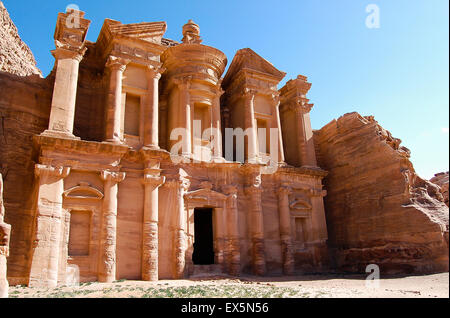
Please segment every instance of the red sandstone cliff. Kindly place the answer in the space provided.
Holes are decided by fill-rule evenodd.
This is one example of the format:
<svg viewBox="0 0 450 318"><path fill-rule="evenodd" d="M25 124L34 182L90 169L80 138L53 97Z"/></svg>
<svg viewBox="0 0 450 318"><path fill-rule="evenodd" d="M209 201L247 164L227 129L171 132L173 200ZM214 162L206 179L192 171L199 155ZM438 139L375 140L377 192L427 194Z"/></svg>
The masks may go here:
<svg viewBox="0 0 450 318"><path fill-rule="evenodd" d="M382 274L396 272L407 273L422 273L448 270L448 237L449 213L438 187L416 175L412 164L409 160L409 149L400 146L401 140L394 138L371 117L364 117L356 113L351 113L334 120L320 130L315 132L315 140L321 167L329 171L329 176L324 180L329 195L325 198L325 204L329 236L329 244L336 267L341 270L364 272L367 264L379 264Z"/></svg>
<svg viewBox="0 0 450 318"><path fill-rule="evenodd" d="M0 71L2 71L21 76L26 76L34 74L42 75L41 71L37 68L35 59L30 49L21 39L15 26L2 2L0 0Z"/></svg>
<svg viewBox="0 0 450 318"><path fill-rule="evenodd" d="M41 73L36 67L36 63L32 53L26 44L22 42L15 27L2 3L0 1L0 172L3 176L5 186L4 201L6 213L5 221L12 225L10 256L8 260L8 276L11 284L25 284L29 265L28 255L31 245L31 237L32 215L30 211L32 202L28 200L31 196L33 190L34 168L36 157L33 148L32 136L42 132L48 125L53 82L53 78L44 79L40 77Z"/></svg>

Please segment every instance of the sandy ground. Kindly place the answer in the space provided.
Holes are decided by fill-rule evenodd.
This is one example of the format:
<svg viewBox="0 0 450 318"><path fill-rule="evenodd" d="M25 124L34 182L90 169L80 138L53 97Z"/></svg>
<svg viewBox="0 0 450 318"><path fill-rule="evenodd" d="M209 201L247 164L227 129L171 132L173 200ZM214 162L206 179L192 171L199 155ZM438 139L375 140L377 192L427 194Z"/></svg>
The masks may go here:
<svg viewBox="0 0 450 318"><path fill-rule="evenodd" d="M51 289L29 288L21 286L10 286L10 298L144 298L168 298L206 298L210 297L223 298L276 298L280 297L305 298L415 298L449 298L449 273L431 275L382 278L379 282L379 287L367 287L365 277L360 275L316 275L296 277L266 277L262 278L248 277L233 278L205 276L187 280L171 280L155 282L129 281L120 281L109 284L87 283L76 286Z"/></svg>

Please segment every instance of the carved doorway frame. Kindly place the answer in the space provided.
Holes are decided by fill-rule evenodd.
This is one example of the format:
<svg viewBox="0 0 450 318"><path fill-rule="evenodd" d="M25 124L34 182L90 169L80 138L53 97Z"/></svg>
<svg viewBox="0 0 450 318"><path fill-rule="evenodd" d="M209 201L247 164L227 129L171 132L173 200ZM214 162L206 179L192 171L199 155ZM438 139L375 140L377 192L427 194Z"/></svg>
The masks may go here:
<svg viewBox="0 0 450 318"><path fill-rule="evenodd" d="M194 217L195 209L202 208L212 209L213 216L213 240L215 264L221 266L223 272L226 265L225 250L225 240L227 236L226 204L228 196L219 192L213 191L209 185L207 187L197 190L189 192L184 195L185 208L187 212L187 229L186 234L187 238L186 257L187 274L192 275L194 267L192 258L194 246L195 232Z"/></svg>

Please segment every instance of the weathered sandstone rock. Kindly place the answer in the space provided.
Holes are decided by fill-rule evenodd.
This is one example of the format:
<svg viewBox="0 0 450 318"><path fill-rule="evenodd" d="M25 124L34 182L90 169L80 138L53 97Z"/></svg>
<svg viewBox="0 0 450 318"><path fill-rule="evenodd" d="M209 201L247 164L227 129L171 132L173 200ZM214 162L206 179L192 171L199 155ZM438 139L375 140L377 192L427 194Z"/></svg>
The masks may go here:
<svg viewBox="0 0 450 318"><path fill-rule="evenodd" d="M443 196L444 201L448 207L449 205L449 172L447 171L448 172L443 172L435 174L435 176L429 181L439 186L441 192Z"/></svg>
<svg viewBox="0 0 450 318"><path fill-rule="evenodd" d="M11 228L9 224L4 223L4 219L5 211L3 203L3 179L0 173L0 298L8 298L8 287L9 287L7 279L7 262L6 258L8 257L9 251L9 243Z"/></svg>
<svg viewBox="0 0 450 318"><path fill-rule="evenodd" d="M448 208L444 203L437 186L417 176L409 159L410 152L407 148L400 146L401 140L394 138L371 117L364 117L356 113L351 113L334 120L320 130L314 132L320 165L330 173L325 182L328 195L325 199L327 222L329 233L329 242L336 267L342 270L364 272L367 264L376 264L380 266L381 272L422 273L448 270Z"/></svg>
<svg viewBox="0 0 450 318"><path fill-rule="evenodd" d="M2 71L21 76L28 76L33 74L42 75L41 71L37 68L35 59L30 49L21 39L15 26L2 2L0 0L0 71Z"/></svg>

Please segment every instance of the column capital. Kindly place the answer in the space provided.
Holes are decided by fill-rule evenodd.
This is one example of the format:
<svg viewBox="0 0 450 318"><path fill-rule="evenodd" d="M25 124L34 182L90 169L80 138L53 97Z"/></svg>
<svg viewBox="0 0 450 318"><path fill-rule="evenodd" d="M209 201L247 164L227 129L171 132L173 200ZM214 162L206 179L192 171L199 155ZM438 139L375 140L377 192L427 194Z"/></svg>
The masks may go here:
<svg viewBox="0 0 450 318"><path fill-rule="evenodd" d="M109 181L113 182L118 183L122 182L125 178L126 177L126 173L124 172L112 172L108 170L103 170L102 172L101 170L100 176L103 181Z"/></svg>
<svg viewBox="0 0 450 318"><path fill-rule="evenodd" d="M257 93L257 90L248 88L244 88L242 94L245 98L254 99Z"/></svg>
<svg viewBox="0 0 450 318"><path fill-rule="evenodd" d="M190 187L190 183L189 180L185 179L169 179L171 180L166 180L165 185L170 188L180 188L186 191L188 191Z"/></svg>
<svg viewBox="0 0 450 318"><path fill-rule="evenodd" d="M51 51L52 55L54 56L56 60L66 59L70 59L75 60L79 62L81 62L82 59L87 49L86 47L82 47L81 49L75 48L69 48L69 47L62 44L60 44L60 46L57 45L56 49Z"/></svg>
<svg viewBox="0 0 450 318"><path fill-rule="evenodd" d="M232 196L237 195L238 191L238 190L237 186L231 185L225 185L222 189L225 194L230 195Z"/></svg>
<svg viewBox="0 0 450 318"><path fill-rule="evenodd" d="M278 195L282 196L291 194L292 193L292 189L289 187L285 185L281 185L283 186L279 187L277 191Z"/></svg>
<svg viewBox="0 0 450 318"><path fill-rule="evenodd" d="M186 76L182 77L176 77L171 80L175 83L173 84L175 84L182 87L184 86L185 88L189 89L191 84L192 76Z"/></svg>
<svg viewBox="0 0 450 318"><path fill-rule="evenodd" d="M260 187L256 187L258 186L251 185L244 188L246 194L248 195L261 194L263 191L264 190Z"/></svg>
<svg viewBox="0 0 450 318"><path fill-rule="evenodd" d="M152 79L156 79L155 78L159 80L164 72L166 71L166 68L165 68L161 66L149 65L146 67L147 73Z"/></svg>
<svg viewBox="0 0 450 318"><path fill-rule="evenodd" d="M162 186L165 182L165 177L163 176L157 176L150 174L144 174L144 176L142 182L145 185L151 185L155 187L156 188Z"/></svg>
<svg viewBox="0 0 450 318"><path fill-rule="evenodd" d="M110 69L113 70L117 69L123 72L125 71L126 67L131 61L123 58L110 55L105 65L105 67Z"/></svg>
<svg viewBox="0 0 450 318"><path fill-rule="evenodd" d="M310 189L310 195L313 197L326 197L327 195L327 191L322 189Z"/></svg>
<svg viewBox="0 0 450 318"><path fill-rule="evenodd" d="M71 167L55 167L50 165L36 164L35 167L35 175L38 177L43 177L47 176L65 178L70 174Z"/></svg>

